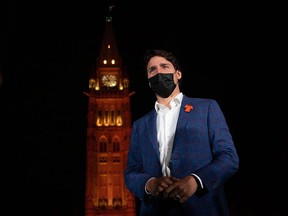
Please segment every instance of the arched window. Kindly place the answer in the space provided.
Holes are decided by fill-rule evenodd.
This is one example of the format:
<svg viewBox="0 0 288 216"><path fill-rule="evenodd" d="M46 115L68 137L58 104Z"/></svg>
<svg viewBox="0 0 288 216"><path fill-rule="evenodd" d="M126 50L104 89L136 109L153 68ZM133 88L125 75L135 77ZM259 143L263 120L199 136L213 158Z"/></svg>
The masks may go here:
<svg viewBox="0 0 288 216"><path fill-rule="evenodd" d="M100 140L100 145L99 143L100 148L100 152L107 152L107 139L103 138Z"/></svg>
<svg viewBox="0 0 288 216"><path fill-rule="evenodd" d="M113 152L120 152L120 144L119 139L113 139L113 144L112 142L113 146Z"/></svg>

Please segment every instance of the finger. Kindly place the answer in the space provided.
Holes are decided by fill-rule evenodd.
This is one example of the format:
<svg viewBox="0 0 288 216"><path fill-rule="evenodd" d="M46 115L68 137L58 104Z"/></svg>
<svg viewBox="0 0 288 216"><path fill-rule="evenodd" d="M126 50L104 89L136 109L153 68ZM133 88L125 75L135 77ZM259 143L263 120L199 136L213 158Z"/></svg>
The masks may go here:
<svg viewBox="0 0 288 216"><path fill-rule="evenodd" d="M182 203L186 201L189 197L185 195L181 197L181 195L179 201L181 203Z"/></svg>
<svg viewBox="0 0 288 216"><path fill-rule="evenodd" d="M180 179L175 177L171 177L171 179L173 182L181 180Z"/></svg>
<svg viewBox="0 0 288 216"><path fill-rule="evenodd" d="M178 189L177 191L176 186L177 185L173 184L171 185L164 190L163 195L165 198L174 198L178 193Z"/></svg>
<svg viewBox="0 0 288 216"><path fill-rule="evenodd" d="M175 182L171 179L173 178L167 177L163 177L163 182L164 182L168 185L170 185L174 183Z"/></svg>

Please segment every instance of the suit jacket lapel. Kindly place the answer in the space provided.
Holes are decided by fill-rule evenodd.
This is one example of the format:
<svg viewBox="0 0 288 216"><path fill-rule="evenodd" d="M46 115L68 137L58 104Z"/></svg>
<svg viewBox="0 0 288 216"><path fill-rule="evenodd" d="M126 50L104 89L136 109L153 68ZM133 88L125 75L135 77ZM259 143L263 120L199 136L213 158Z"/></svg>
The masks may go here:
<svg viewBox="0 0 288 216"><path fill-rule="evenodd" d="M189 119L190 118L186 115L189 115L189 113L185 112L185 105L189 104L192 105L192 103L184 94L183 96L182 103L180 108L179 117L177 123L175 135L174 139L173 148L174 150L174 146L177 145L177 139L178 141L177 137L178 133L177 132L182 130L186 125Z"/></svg>
<svg viewBox="0 0 288 216"><path fill-rule="evenodd" d="M185 105L190 104L191 104L191 103L186 96L183 96L182 103L180 109L179 116L176 129L177 132L177 129L182 128L185 126L189 118L187 118L187 114L189 113L185 112Z"/></svg>

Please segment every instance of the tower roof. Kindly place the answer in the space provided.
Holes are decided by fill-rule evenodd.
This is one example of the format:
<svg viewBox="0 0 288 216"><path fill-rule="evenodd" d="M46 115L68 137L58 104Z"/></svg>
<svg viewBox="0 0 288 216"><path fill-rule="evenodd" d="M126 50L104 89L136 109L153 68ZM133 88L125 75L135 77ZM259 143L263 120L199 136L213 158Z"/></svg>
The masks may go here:
<svg viewBox="0 0 288 216"><path fill-rule="evenodd" d="M114 32L113 30L112 17L113 16L110 15L106 16L106 20L105 29L102 42L100 51L97 64L98 64L98 67L121 67L121 60L117 46Z"/></svg>

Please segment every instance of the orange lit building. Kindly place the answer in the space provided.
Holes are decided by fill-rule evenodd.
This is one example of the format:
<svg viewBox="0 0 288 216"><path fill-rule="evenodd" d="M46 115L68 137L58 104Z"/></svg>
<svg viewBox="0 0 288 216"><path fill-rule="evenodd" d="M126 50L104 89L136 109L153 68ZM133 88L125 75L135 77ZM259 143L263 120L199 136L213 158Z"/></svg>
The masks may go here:
<svg viewBox="0 0 288 216"><path fill-rule="evenodd" d="M128 154L131 126L130 97L133 93L129 92L129 81L127 73L124 69L121 58L118 51L112 24L112 17L107 16L105 30L101 46L100 53L97 59L95 69L89 79L89 93L85 93L89 98L87 119L86 162L86 185L85 216L99 216L103 215L108 216L136 216L135 198L126 188L124 180L124 171L126 167L127 155Z"/></svg>

